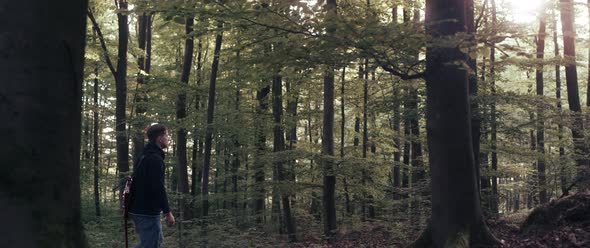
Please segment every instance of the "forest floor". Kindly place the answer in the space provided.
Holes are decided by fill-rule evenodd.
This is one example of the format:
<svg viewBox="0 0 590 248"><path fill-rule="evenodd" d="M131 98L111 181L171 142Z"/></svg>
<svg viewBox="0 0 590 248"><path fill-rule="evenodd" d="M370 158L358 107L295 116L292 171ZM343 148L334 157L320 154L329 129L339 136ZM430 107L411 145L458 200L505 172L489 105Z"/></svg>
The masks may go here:
<svg viewBox="0 0 590 248"><path fill-rule="evenodd" d="M531 211L525 210L497 219L488 220L489 227L496 237L502 241L503 247L510 248L577 248L590 247L590 194L578 194L551 201L547 204ZM373 247L406 247L415 239L415 235L402 235L398 232L394 233L383 225L377 224L367 224L360 229L348 231L341 231L337 242L329 246L316 238L290 245L291 248L312 247L332 248Z"/></svg>
<svg viewBox="0 0 590 248"><path fill-rule="evenodd" d="M585 193L568 196L558 200L553 200L550 203L535 209L522 221L522 218L504 218L490 222L490 226L492 230L499 239L504 240L504 247L515 248L551 248L590 247L590 193Z"/></svg>
<svg viewBox="0 0 590 248"><path fill-rule="evenodd" d="M495 236L502 241L504 248L575 248L590 247L590 193L568 196L532 210L525 210L488 221L488 226ZM250 228L246 230L233 228L231 224L211 226L208 234L211 247L279 247L300 248L304 247L321 248L385 247L407 247L419 234L423 225L409 226L407 220L383 222L368 222L352 221L348 223L342 223L338 235L338 240L335 244L329 245L322 239L321 226L313 221L308 221L301 219L299 225L298 236L299 242L290 244L286 242L286 237L282 235L275 235L269 230ZM92 247L124 247L121 240L120 216L115 211L99 219L85 223L87 236ZM183 229L184 236L183 241L184 245L179 245L178 226L171 228L165 227L164 231L166 247L194 247L201 235L199 228L186 226ZM136 236L131 226L129 231L131 244L135 244Z"/></svg>

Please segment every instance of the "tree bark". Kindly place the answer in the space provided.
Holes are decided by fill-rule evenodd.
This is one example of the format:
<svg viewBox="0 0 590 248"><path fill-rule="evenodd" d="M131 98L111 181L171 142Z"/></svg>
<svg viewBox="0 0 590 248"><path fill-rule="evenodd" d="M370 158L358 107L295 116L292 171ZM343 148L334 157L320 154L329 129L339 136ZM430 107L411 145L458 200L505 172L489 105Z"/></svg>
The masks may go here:
<svg viewBox="0 0 590 248"><path fill-rule="evenodd" d="M127 91L127 57L129 33L127 10L128 5L127 0L118 0L118 4L119 12L117 13L118 29L119 40L118 45L117 67L115 76L116 90L116 103L115 118L116 126L117 162L119 174L119 178L125 176L129 173L129 151L126 125L127 125L126 113Z"/></svg>
<svg viewBox="0 0 590 248"><path fill-rule="evenodd" d="M193 131L193 138L192 161L192 172L191 177L192 181L191 190L191 194L195 197L198 193L202 178L202 172L203 172L199 157L203 155L203 133L196 128ZM202 74L202 46L202 39L203 38L199 37L197 47L197 51L196 72L195 70L196 78L196 85L198 89L203 83ZM199 112L201 107L202 101L197 89L195 96L195 112ZM202 21L199 25L205 25Z"/></svg>
<svg viewBox="0 0 590 248"><path fill-rule="evenodd" d="M559 116L558 125L559 156L560 179L560 183L562 194L567 195L569 194L568 189L566 172L565 171L566 164L565 161L565 149L562 143L563 137L563 116L561 98L561 77L560 64L556 62L555 68L556 90L556 105ZM557 18L554 12L552 12L553 16L553 26L554 28L553 33L554 55L555 58L560 58L559 47L557 35Z"/></svg>
<svg viewBox="0 0 590 248"><path fill-rule="evenodd" d="M477 183L471 133L470 112L468 94L468 77L467 72L461 65L466 62L466 56L457 46L431 46L426 49L426 89L427 99L426 103L427 133L431 176L432 214L429 226L418 241L414 243L414 247L472 247L480 245L498 245L499 243L491 234L487 228L483 217L478 197ZM461 0L442 1L426 0L426 21L427 32L435 39L446 39L458 33L466 32L465 19L465 2Z"/></svg>
<svg viewBox="0 0 590 248"><path fill-rule="evenodd" d="M474 155L474 160L476 164L476 174L478 179L481 178L481 173L480 166L481 168L480 153L481 129L481 116L479 106L478 88L477 69L477 58L472 56L467 56L467 64L470 70L468 75L469 85L469 96L471 112L472 143ZM470 42L469 49L469 54L471 54L477 50L477 42L475 38L476 33L476 29L474 21L474 4L473 0L467 0L465 7L467 31L469 35L468 42ZM478 186L478 191L481 192L480 180L477 180Z"/></svg>
<svg viewBox="0 0 590 248"><path fill-rule="evenodd" d="M345 81L346 67L343 66L341 76L341 100L340 98L341 103L340 107L341 113L341 125L340 155L341 160L343 160L345 155L344 149L345 147L345 122L346 124L345 117ZM345 174L342 179L345 196L345 208L348 215L352 215L352 209L349 190L348 189L348 183Z"/></svg>
<svg viewBox="0 0 590 248"><path fill-rule="evenodd" d="M538 151L537 168L540 204L544 204L548 202L545 168L545 161L544 157L545 153L544 140L544 123L542 98L544 94L543 67L543 63L546 31L545 10L543 9L541 13L539 25L539 30L536 41L537 41L537 51L536 56L537 60L536 73L536 94L540 97L537 109L537 118L536 127L537 131L536 135L537 141L537 153Z"/></svg>
<svg viewBox="0 0 590 248"><path fill-rule="evenodd" d="M335 189L335 175L333 158L334 154L334 142L333 138L334 116L334 65L327 65L324 75L323 123L322 148L323 182L323 200L324 234L329 243L333 243L336 239L337 224L336 222ZM336 0L327 0L326 3L327 20L328 26L326 30L328 34L332 34L336 32L336 27L334 23L337 14L336 7Z"/></svg>
<svg viewBox="0 0 590 248"><path fill-rule="evenodd" d="M94 186L94 194L95 212L96 216L101 216L100 205L99 182L99 118L99 114L98 110L99 106L98 99L99 84L98 75L99 71L98 65L96 65L94 71L95 75L93 89L93 101L94 105L93 114L93 142L94 164L93 178Z"/></svg>
<svg viewBox="0 0 590 248"><path fill-rule="evenodd" d="M278 72L273 76L272 93L272 106L274 127L273 128L274 135L273 144L273 152L278 153L285 151L285 144L282 117L283 110L282 95L282 76ZM281 159L282 155L277 155L276 158L275 165L278 175L278 180L279 184L283 189L279 190L282 205L283 219L284 225L287 232L289 242L297 242L295 226L291 213L291 210L289 196L283 185L285 180L286 180L283 160Z"/></svg>
<svg viewBox="0 0 590 248"><path fill-rule="evenodd" d="M363 74L364 78L363 91L363 107L362 111L363 115L362 146L362 158L367 160L368 138L368 124L367 126L368 118L368 82L369 61L366 57L364 60ZM368 193L364 190L361 202L361 206L362 212L361 218L364 222L366 217L368 217L368 209L367 202L370 197ZM368 169L364 165L362 169L362 177L361 181L364 188L369 180L367 173Z"/></svg>
<svg viewBox="0 0 590 248"><path fill-rule="evenodd" d="M205 149L202 179L202 197L203 203L202 207L203 217L208 217L209 203L208 197L209 189L208 190L209 183L209 174L211 159L212 142L214 113L215 102L216 84L222 40L223 36L223 23L219 20L217 24L218 32L215 40L214 55L211 70L207 109L205 143Z"/></svg>
<svg viewBox="0 0 590 248"><path fill-rule="evenodd" d="M496 109L496 101L495 68L495 43L496 42L492 41L490 47L490 94L491 98L490 109L490 122L491 164L491 168L493 175L491 178L492 180L491 187L491 214L497 217L498 213L499 200L498 189L498 179L495 172L497 172L497 165L498 161L497 156L497 123L496 118L497 114ZM495 0L491 0L491 9L492 21L491 27L494 33L496 32L496 7Z"/></svg>
<svg viewBox="0 0 590 248"><path fill-rule="evenodd" d="M268 95L270 92L270 86L268 85L257 91L256 96L258 103L255 114L257 116L255 122L255 145L256 149L254 159L254 171L253 175L254 179L254 211L256 223L264 223L265 195L266 193L264 188L265 174L265 164L262 158L266 149L266 137L264 127L264 123L262 120L268 108Z"/></svg>
<svg viewBox="0 0 590 248"><path fill-rule="evenodd" d="M147 83L145 74L149 74L151 65L151 43L152 13L141 12L138 18L138 26L137 35L139 48L143 53L138 56L137 62L139 71L137 75L137 87L138 91L135 94L133 105L135 106L136 112L135 118L133 121L133 159L136 160L140 157L144 146L144 141L145 137L144 128L148 123L144 115L147 109L146 107L147 97L145 90L140 87Z"/></svg>
<svg viewBox="0 0 590 248"><path fill-rule="evenodd" d="M88 247L81 222L80 177L81 106L86 26L87 1L62 0L49 2L45 1L4 1L0 10L0 22L2 26L0 36L0 73L3 77L0 89L0 113L3 117L0 127L4 141L0 144L0 155L3 160L0 172L0 217L9 224L0 226L3 247Z"/></svg>
<svg viewBox="0 0 590 248"><path fill-rule="evenodd" d="M178 127L176 138L177 138L177 146L176 151L178 179L178 192L182 194L178 202L181 209L183 219L187 220L192 218L192 213L190 210L190 205L183 198L189 194L187 155L187 132L183 122L186 117L186 90L188 86L188 81L192 64L194 41L192 35L194 23L194 16L190 16L186 18L185 25L185 36L186 34L183 58L183 62L180 80L180 91L177 95L176 102L176 116Z"/></svg>
<svg viewBox="0 0 590 248"><path fill-rule="evenodd" d="M590 178L588 170L588 160L584 157L589 153L585 139L583 120L578 87L577 68L575 62L575 40L574 19L573 11L574 12L573 0L560 0L560 9L563 37L565 66L566 82L569 108L573 116L573 125L571 129L574 146L574 157L576 161L578 169L578 180L577 187L581 190L585 190L590 188Z"/></svg>

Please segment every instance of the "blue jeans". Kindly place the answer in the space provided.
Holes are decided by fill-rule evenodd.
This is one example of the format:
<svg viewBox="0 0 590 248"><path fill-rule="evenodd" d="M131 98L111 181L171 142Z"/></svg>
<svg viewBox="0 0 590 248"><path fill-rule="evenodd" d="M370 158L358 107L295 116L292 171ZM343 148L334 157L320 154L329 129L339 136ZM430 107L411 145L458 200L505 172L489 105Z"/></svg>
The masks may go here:
<svg viewBox="0 0 590 248"><path fill-rule="evenodd" d="M135 225L135 229L139 236L140 242L135 248L157 248L161 247L163 241L163 237L162 228L159 215L144 215L129 213Z"/></svg>

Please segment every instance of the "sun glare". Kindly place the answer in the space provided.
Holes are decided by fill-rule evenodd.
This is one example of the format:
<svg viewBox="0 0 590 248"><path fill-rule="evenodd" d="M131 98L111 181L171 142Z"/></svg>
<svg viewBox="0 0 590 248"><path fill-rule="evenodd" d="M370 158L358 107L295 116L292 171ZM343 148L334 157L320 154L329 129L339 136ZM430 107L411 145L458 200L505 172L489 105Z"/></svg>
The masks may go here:
<svg viewBox="0 0 590 248"><path fill-rule="evenodd" d="M535 21L539 11L546 0L504 0L507 6L512 14L513 21L520 23L529 23Z"/></svg>

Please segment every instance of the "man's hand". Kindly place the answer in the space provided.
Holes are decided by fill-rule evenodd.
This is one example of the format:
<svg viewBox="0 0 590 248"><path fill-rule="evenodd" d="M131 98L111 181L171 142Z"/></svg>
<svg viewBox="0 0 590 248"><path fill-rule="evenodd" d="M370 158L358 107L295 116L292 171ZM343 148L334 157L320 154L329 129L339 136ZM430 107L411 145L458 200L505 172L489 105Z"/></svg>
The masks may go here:
<svg viewBox="0 0 590 248"><path fill-rule="evenodd" d="M170 227L174 225L175 223L175 219L172 213L170 212L165 215L166 224Z"/></svg>

